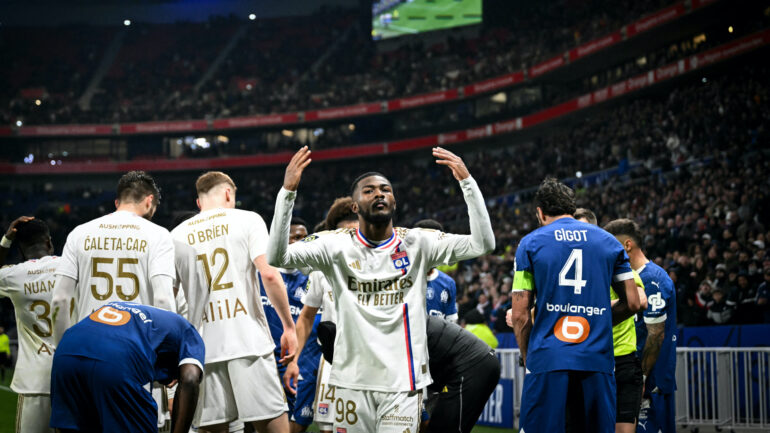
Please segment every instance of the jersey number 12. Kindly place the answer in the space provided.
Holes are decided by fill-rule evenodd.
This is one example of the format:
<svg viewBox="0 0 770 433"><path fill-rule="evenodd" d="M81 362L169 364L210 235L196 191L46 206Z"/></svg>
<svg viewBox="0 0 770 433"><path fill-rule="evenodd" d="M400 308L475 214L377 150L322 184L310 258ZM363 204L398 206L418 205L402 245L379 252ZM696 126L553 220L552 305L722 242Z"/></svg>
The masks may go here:
<svg viewBox="0 0 770 433"><path fill-rule="evenodd" d="M583 253L582 249L573 249L569 257L559 273L559 285L561 286L574 287L574 294L581 294L583 288L587 283L587 281L582 279L583 263ZM574 263L574 279L568 279L567 274L573 266Z"/></svg>

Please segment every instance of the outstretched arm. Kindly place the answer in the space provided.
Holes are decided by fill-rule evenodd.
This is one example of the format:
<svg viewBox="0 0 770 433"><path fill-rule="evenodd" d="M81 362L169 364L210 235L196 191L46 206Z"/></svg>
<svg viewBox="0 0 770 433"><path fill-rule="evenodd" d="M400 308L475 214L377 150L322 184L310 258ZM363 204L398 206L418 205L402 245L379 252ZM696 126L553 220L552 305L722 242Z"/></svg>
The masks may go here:
<svg viewBox="0 0 770 433"><path fill-rule="evenodd" d="M71 312L69 306L75 295L75 291L77 283L75 279L62 275L57 275L52 295L53 325L53 330L54 344L58 345L65 331L72 325L71 320Z"/></svg>
<svg viewBox="0 0 770 433"><path fill-rule="evenodd" d="M289 245L289 232L294 202L302 173L311 161L310 156L310 151L305 145L292 158L286 169L284 183L276 199L275 211L271 226L267 250L267 260L270 265L275 267L317 269L325 264L328 256L325 248L316 242L299 242Z"/></svg>
<svg viewBox="0 0 770 433"><path fill-rule="evenodd" d="M462 159L446 149L435 147L432 155L437 158L437 164L446 166L450 168L455 179L459 181L468 209L471 235L442 235L434 245L432 257L433 261L432 265L447 264L478 257L491 252L495 246L494 234L484 199L478 186L470 174Z"/></svg>

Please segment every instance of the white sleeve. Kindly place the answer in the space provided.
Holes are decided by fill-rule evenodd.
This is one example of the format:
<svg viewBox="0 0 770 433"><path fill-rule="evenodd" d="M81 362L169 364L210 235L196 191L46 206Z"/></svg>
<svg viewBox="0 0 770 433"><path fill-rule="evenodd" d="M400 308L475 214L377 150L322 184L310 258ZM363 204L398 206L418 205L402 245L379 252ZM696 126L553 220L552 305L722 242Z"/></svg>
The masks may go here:
<svg viewBox="0 0 770 433"><path fill-rule="evenodd" d="M249 212L250 216L247 227L248 233L248 247L251 261L253 262L259 256L266 254L266 250L269 237L266 225L263 219L257 214L253 212Z"/></svg>
<svg viewBox="0 0 770 433"><path fill-rule="evenodd" d="M153 298L153 306L169 311L177 312L175 297L173 291L173 278L167 275L156 275L151 277L151 281Z"/></svg>
<svg viewBox="0 0 770 433"><path fill-rule="evenodd" d="M11 292L15 292L19 290L19 285L12 284L12 274L16 269L18 265L7 265L0 268L0 296L9 296Z"/></svg>
<svg viewBox="0 0 770 433"><path fill-rule="evenodd" d="M150 250L148 259L149 265L149 276L151 280L156 276L169 276L173 280L176 276L175 268L174 243L169 232L160 226L157 234L158 239L154 240Z"/></svg>
<svg viewBox="0 0 770 433"><path fill-rule="evenodd" d="M78 280L78 276L77 249L76 244L80 241L77 239L79 231L76 227L68 236L64 246L62 255L58 261L57 268L54 275L61 275L66 276L76 281Z"/></svg>
<svg viewBox="0 0 770 433"><path fill-rule="evenodd" d="M331 266L330 245L325 245L324 239L331 236L318 237L314 235L308 236L305 240L289 245L289 238L290 224L296 191L288 191L282 187L277 197L275 212L271 226L267 252L267 259L270 266L288 268L309 268L313 270L327 269Z"/></svg>
<svg viewBox="0 0 770 433"><path fill-rule="evenodd" d="M323 273L318 271L314 271L309 276L307 291L301 298L301 302L305 305L316 308L320 308L322 305L324 293L325 295L327 281Z"/></svg>
<svg viewBox="0 0 770 433"><path fill-rule="evenodd" d="M478 185L471 176L459 182L468 208L471 235L460 235L435 232L435 238L423 244L427 247L429 267L435 267L441 265L447 265L474 258L487 254L494 250L495 244L494 234L484 200Z"/></svg>
<svg viewBox="0 0 770 433"><path fill-rule="evenodd" d="M52 302L53 318L54 322L53 329L54 344L58 344L66 330L72 325L71 320L71 312L69 307L75 295L77 281L65 275L58 275L55 281L54 288L52 294Z"/></svg>

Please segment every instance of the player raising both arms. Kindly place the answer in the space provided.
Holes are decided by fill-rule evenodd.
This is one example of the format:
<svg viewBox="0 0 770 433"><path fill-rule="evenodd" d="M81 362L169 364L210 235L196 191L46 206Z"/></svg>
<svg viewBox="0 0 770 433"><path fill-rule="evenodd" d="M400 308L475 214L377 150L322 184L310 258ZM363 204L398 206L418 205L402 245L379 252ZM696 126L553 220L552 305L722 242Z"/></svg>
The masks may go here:
<svg viewBox="0 0 770 433"><path fill-rule="evenodd" d="M366 173L352 182L351 193L359 220L359 230L340 230L288 246L289 227L294 200L302 172L310 162L310 151L304 146L293 157L286 170L283 187L278 195L268 251L269 262L275 266L306 267L325 272L333 289L338 323L330 382L336 389L334 428L338 431L357 433L417 431L420 419L422 388L431 383L426 340L425 296L428 270L435 266L478 257L494 249L494 235L482 195L461 158L442 148L432 149L438 164L447 165L460 183L469 211L471 235L455 235L417 229L394 229L392 220L396 207L392 186L386 177L379 173Z"/></svg>
<svg viewBox="0 0 770 433"><path fill-rule="evenodd" d="M528 372L524 380L520 424L522 432L565 432L567 416L572 431L615 432L615 386L613 374L614 362L611 330L613 323L626 319L639 310L639 299L627 255L617 240L600 228L577 221L572 216L576 209L574 191L552 178L547 178L540 186L535 196L538 220L542 226L523 238L517 248L512 292L513 302L507 318L509 326L513 327ZM608 288L611 284L621 299L611 308ZM529 311L536 297L537 313L533 324Z"/></svg>
<svg viewBox="0 0 770 433"><path fill-rule="evenodd" d="M152 177L142 171L132 171L122 176L118 183L115 212L76 227L68 236L60 263L56 272L57 278L53 294L54 337L57 342L71 323L69 307L72 297L76 298L76 313L78 320L85 318L104 304L111 301L129 301L175 311L175 303L173 290L174 268L174 248L170 234L166 229L150 222L160 201L160 193Z"/></svg>
<svg viewBox="0 0 770 433"><path fill-rule="evenodd" d="M198 266L203 267L208 281L209 297L205 301L200 331L206 346L206 362L201 394L194 423L202 432L226 432L231 421L250 423L260 432L286 432L289 428L284 392L276 372L273 342L261 303L256 272L260 273L267 295L282 323L281 353L285 358L280 361L292 359L296 346L295 326L290 313L285 286L278 270L268 265L265 254L268 236L266 225L257 213L235 209L236 186L230 177L221 172L213 171L201 175L196 182L200 213L172 230L174 239L192 246L197 252ZM190 312L195 311L198 307L190 304Z"/></svg>
<svg viewBox="0 0 770 433"><path fill-rule="evenodd" d="M0 265L2 265L14 239L22 256L27 261L14 266L7 266L0 269L0 297L9 297L14 306L19 340L19 351L11 387L13 391L19 394L16 423L18 432L41 433L48 433L52 431L48 426L51 408L50 399L50 373L54 350L50 312L51 297L55 279L54 272L61 259L53 255L54 250L47 225L43 221L27 217L20 217L12 222L0 245Z"/></svg>

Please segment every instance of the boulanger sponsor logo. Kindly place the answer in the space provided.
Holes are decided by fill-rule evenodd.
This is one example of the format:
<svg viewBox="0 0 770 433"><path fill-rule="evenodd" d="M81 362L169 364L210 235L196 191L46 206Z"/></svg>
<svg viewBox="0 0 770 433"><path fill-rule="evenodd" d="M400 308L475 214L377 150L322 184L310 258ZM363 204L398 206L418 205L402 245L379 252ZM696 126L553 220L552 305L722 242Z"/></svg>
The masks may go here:
<svg viewBox="0 0 770 433"><path fill-rule="evenodd" d="M554 334L558 340L568 343L581 343L586 340L590 332L590 326L588 322L584 317L576 316L564 316L557 321L554 327Z"/></svg>
<svg viewBox="0 0 770 433"><path fill-rule="evenodd" d="M563 304L556 304L546 303L546 310L549 312L559 312L577 314L584 314L588 316L592 316L596 315L600 316L604 314L604 313L607 308L603 308L588 306L581 305Z"/></svg>

